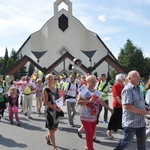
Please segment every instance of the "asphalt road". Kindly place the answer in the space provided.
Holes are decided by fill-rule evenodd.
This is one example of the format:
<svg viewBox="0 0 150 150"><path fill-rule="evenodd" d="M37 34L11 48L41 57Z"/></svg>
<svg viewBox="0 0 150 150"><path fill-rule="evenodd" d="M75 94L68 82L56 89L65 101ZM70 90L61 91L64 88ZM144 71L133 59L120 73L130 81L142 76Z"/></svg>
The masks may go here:
<svg viewBox="0 0 150 150"><path fill-rule="evenodd" d="M50 146L46 144L45 135L46 135L48 131L45 127L45 120L44 113L39 117L36 116L35 109L35 100L33 100L32 117L33 117L32 121L30 118L30 120L21 113L19 113L20 120L21 122L21 126L19 127L14 124L13 125L9 125L8 112L6 109L4 118L0 121L0 150L53 150L52 146ZM71 127L68 123L67 115L66 110L66 106L61 107L65 111L65 116L62 118L60 118L60 122L58 130L56 132L56 143L58 147L58 150L84 150L85 139L85 135L83 130L83 137L82 139L78 137L77 133L77 129L80 125L79 113L75 117L74 123L75 121L75 127ZM118 131L117 133L113 133L114 138L113 140L109 140L106 135L107 125L103 124L102 122L103 116L103 112L100 117L100 122L97 127L97 133L96 131L97 138L102 142L98 143L94 143L94 146L95 150L113 150L119 141L123 136L122 135L122 131ZM127 150L136 150L136 142L133 141L133 142L131 146L132 147ZM150 143L148 140L147 145L150 149ZM110 95L110 97L110 107L112 99ZM44 112L44 106L41 111ZM109 115L110 117L110 112Z"/></svg>

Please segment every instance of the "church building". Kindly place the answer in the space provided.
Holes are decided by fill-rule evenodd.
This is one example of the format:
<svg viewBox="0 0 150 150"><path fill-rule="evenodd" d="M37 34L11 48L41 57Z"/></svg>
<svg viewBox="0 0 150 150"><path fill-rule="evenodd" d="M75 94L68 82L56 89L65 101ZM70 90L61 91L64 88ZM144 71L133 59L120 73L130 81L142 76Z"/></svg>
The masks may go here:
<svg viewBox="0 0 150 150"><path fill-rule="evenodd" d="M116 59L112 53L101 39L97 34L87 29L78 19L73 16L73 11L72 2L69 0L56 0L54 3L54 14L41 28L30 35L22 45L18 51L19 59L14 66L9 69L7 73L11 75L18 71L21 67L26 66L27 71L31 62L35 66L36 70L35 72L38 72L38 70L44 74L51 73L58 75L63 74L69 74L72 70L77 72L79 74L85 74L89 73L94 74L95 72L99 75L101 73L107 73L111 67L120 73L124 72L123 68L119 65ZM62 8L60 11L59 9L62 4L65 4L67 7L67 9Z"/></svg>

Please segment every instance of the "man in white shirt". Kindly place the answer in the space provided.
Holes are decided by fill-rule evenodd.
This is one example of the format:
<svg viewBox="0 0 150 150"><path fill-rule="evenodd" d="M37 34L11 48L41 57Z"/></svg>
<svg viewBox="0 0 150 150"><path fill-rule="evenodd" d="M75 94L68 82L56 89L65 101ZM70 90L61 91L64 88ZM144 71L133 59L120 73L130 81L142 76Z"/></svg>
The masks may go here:
<svg viewBox="0 0 150 150"><path fill-rule="evenodd" d="M75 107L76 105L76 99L78 87L78 85L79 84L75 83L76 76L73 74L71 74L70 77L70 81L67 85L64 91L65 98L67 105L68 119L71 126L74 127L74 122L73 120L76 113Z"/></svg>

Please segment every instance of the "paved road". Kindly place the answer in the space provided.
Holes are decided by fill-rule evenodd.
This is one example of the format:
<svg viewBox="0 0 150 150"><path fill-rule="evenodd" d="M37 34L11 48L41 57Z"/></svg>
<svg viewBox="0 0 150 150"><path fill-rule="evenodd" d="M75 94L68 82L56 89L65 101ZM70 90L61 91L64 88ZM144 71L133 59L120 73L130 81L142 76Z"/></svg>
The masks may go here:
<svg viewBox="0 0 150 150"><path fill-rule="evenodd" d="M36 116L35 109L35 100L33 100L33 112L32 114L33 120L30 120L20 113L19 115L21 122L21 126L19 127L14 124L15 125L10 125L9 122L8 117L8 113L9 112L5 111L5 117L1 120L0 125L0 150L53 150L52 146L48 146L46 143L45 138L44 138L47 133L47 129L43 126L45 126L45 121L44 114L43 114L39 117ZM65 116L62 118L60 118L60 122L58 131L56 133L56 142L58 146L58 150L84 150L85 136L83 132L83 137L81 140L77 135L77 129L80 125L79 115L78 114L75 118L75 123L76 127L70 127L68 123L66 110L66 106L61 107L65 111ZM119 141L120 138L122 138L122 131L118 131L117 133L113 133L113 134L115 138L116 139L110 140L106 137L106 128L108 127L100 122L97 128L97 137L101 142L100 144L96 143L94 143L95 150L113 150ZM129 150L136 150L136 143L134 142ZM150 143L148 142L147 141L148 147L150 147ZM110 106L111 104L111 95L110 97ZM102 117L100 117L100 121L101 121L102 121ZM42 111L44 111L44 107L43 106Z"/></svg>

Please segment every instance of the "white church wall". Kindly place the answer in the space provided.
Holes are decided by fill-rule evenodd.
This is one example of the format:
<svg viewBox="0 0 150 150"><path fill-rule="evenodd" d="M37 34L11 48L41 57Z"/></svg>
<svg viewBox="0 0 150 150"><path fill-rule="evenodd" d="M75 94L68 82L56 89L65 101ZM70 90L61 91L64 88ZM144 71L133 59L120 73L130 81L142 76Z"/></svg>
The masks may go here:
<svg viewBox="0 0 150 150"><path fill-rule="evenodd" d="M61 57L61 55L59 51L64 48L76 58L81 59L83 64L87 67L91 67L91 64L88 57L82 52L80 51L82 50L86 51L97 50L93 56L92 59L92 66L105 56L108 54L108 50L106 48L102 43L97 37L95 33L90 31L86 29L82 23L73 16L68 12L63 9L57 13L55 11L55 15L49 20L48 20L40 30L32 34L31 33L31 37L21 50L22 54L30 57L35 61L37 61L36 57L30 52L33 51L47 51L40 59L39 65L42 67L46 67L46 68L53 64L55 61ZM68 28L63 32L58 26L58 19L62 14L66 15L67 18L68 16ZM101 71L106 73L108 69L108 66L106 62L104 62L93 72L97 71L99 74ZM58 73L62 71L63 67L64 67L62 62L60 65L55 68ZM68 65L70 64L70 60L66 58L65 63L66 69L68 69ZM84 72L79 68L78 67L79 71Z"/></svg>

